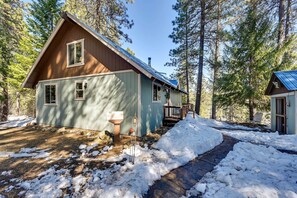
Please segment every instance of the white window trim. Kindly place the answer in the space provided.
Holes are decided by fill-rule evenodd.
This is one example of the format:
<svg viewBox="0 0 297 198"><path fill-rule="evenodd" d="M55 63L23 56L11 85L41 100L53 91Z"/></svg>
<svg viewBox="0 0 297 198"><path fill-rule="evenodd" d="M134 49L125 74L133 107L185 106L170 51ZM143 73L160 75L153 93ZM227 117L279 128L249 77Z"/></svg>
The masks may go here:
<svg viewBox="0 0 297 198"><path fill-rule="evenodd" d="M85 64L84 53L84 39L79 39L81 40L72 41L74 42L67 43L67 67L68 68L79 66L83 66ZM70 65L69 64L69 48L68 46L72 44L80 43L81 41L82 45L82 61L81 63L77 63ZM76 48L74 48L74 54L76 54Z"/></svg>
<svg viewBox="0 0 297 198"><path fill-rule="evenodd" d="M161 96L160 100L155 101L154 98L154 85L156 85L160 87L160 92L162 93L161 90L162 90L162 86L160 84L153 82L152 83L152 103L161 103L162 98L162 94Z"/></svg>
<svg viewBox="0 0 297 198"><path fill-rule="evenodd" d="M78 101L82 101L85 100L85 95L86 91L85 86L85 81L79 80L77 81L75 81L74 94L74 100ZM83 92L83 98L76 98L76 84L78 83L82 83L82 87L83 89L82 88Z"/></svg>
<svg viewBox="0 0 297 198"><path fill-rule="evenodd" d="M58 104L58 90L57 92L58 88L58 85L55 83L46 83L48 84L44 84L44 105L49 106L57 106ZM51 103L46 103L46 86L53 86L51 85L55 85L55 92L56 98L56 102L55 104Z"/></svg>

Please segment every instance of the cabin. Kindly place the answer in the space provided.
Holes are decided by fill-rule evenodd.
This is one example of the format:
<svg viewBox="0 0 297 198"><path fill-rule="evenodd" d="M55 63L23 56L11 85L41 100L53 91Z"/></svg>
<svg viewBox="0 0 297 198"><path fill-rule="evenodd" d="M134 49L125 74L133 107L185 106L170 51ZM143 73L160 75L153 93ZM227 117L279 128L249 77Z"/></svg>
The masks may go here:
<svg viewBox="0 0 297 198"><path fill-rule="evenodd" d="M270 105L271 107L271 128L273 131L277 131L281 134L297 134L297 75L297 70L290 71L282 71L274 72L271 77L270 81L265 92L265 95L269 95L271 99Z"/></svg>
<svg viewBox="0 0 297 198"><path fill-rule="evenodd" d="M31 88L36 89L36 120L38 125L45 125L86 129L102 131L113 131L113 124L109 122L110 115L114 112L122 112L123 119L120 131L121 134L127 134L130 128L137 126L136 136L141 136L154 131L163 124L164 115L170 116L173 112L164 114L164 106L182 107L181 95L187 93L181 89L177 80L169 79L161 73L155 70L150 63L146 63L137 58L107 38L98 33L71 14L65 12L43 48L22 85L25 88Z"/></svg>

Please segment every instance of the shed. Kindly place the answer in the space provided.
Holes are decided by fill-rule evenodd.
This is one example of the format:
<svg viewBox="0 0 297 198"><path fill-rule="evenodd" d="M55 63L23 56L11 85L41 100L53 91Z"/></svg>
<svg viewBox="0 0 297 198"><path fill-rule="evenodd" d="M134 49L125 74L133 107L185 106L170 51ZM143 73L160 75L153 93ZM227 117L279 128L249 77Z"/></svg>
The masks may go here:
<svg viewBox="0 0 297 198"><path fill-rule="evenodd" d="M296 116L297 111L296 107L297 101L297 70L293 70L289 71L278 71L273 73L270 80L264 95L269 95L271 98L270 107L271 105L271 130L277 131L281 134L297 134L297 114Z"/></svg>

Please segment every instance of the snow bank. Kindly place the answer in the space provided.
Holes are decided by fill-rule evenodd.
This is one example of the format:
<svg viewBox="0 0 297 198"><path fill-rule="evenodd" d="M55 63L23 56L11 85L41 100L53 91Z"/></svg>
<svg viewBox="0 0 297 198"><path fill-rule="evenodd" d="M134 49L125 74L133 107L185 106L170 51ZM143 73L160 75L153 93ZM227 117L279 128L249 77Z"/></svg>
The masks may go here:
<svg viewBox="0 0 297 198"><path fill-rule="evenodd" d="M255 128L253 128L245 126L234 124L228 124L228 123L212 119L204 118L203 118L198 115L196 115L195 119L199 122L203 124L201 125L206 125L210 127L220 128L224 129L243 130L254 131L258 131L261 129Z"/></svg>
<svg viewBox="0 0 297 198"><path fill-rule="evenodd" d="M297 187L296 183L297 173L297 155L293 155L282 153L273 148L260 145L255 145L248 143L241 142L234 146L234 150L229 153L226 158L219 163L211 173L207 173L188 193L187 195L203 195L203 197L265 197L269 198L286 197L297 197Z"/></svg>
<svg viewBox="0 0 297 198"><path fill-rule="evenodd" d="M8 117L8 121L4 122L1 122L0 125L0 129L4 129L16 127L23 127L27 125L27 124L33 122L31 123L35 122L36 124L36 120L34 118L26 116L17 116L9 115Z"/></svg>
<svg viewBox="0 0 297 198"><path fill-rule="evenodd" d="M74 178L69 177L69 170L62 170L63 174L60 174L57 170L51 169L35 180L26 181L25 186L28 191L25 196L28 197L52 197L60 196L63 188L73 189L71 196L75 195L79 197L102 197L106 198L113 197L140 197L147 192L149 186L173 169L183 165L194 158L203 153L210 150L223 141L222 134L214 129L206 126L202 126L198 121L188 116L185 120L181 121L161 138L158 143L154 145L154 149L144 148L136 145L135 149L131 148L125 149L121 155L115 158L111 158L106 161L119 161L106 170L92 169L85 168L82 176L77 176ZM135 152L135 159L134 164L130 162L132 152ZM80 149L86 149L86 146L81 146ZM54 193L48 193L54 189Z"/></svg>
<svg viewBox="0 0 297 198"><path fill-rule="evenodd" d="M295 135L280 135L277 133L265 133L249 131L234 131L222 130L221 132L226 135L233 137L242 141L244 141L259 144L263 144L275 147L275 148L280 149L295 151L297 151L297 136Z"/></svg>

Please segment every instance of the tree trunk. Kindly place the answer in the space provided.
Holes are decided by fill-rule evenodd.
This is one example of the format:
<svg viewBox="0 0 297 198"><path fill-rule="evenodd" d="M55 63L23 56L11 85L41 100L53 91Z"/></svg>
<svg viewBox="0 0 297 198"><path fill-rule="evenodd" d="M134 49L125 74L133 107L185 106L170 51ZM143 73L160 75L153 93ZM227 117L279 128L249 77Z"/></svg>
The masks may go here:
<svg viewBox="0 0 297 198"><path fill-rule="evenodd" d="M3 98L2 109L1 121L6 121L8 117L8 92L7 79L5 75L3 78L3 83L4 81L2 89Z"/></svg>
<svg viewBox="0 0 297 198"><path fill-rule="evenodd" d="M199 116L200 114L201 96L202 90L202 86L203 68L204 48L204 36L205 18L205 0L201 0L200 4L201 8L201 12L200 27L200 36L199 55L199 64L197 83L196 102L195 107L195 111Z"/></svg>
<svg viewBox="0 0 297 198"><path fill-rule="evenodd" d="M249 119L251 123L254 119L253 120L254 116L254 104L253 99L250 98L249 101Z"/></svg>
<svg viewBox="0 0 297 198"><path fill-rule="evenodd" d="M216 119L216 103L215 99L216 95L216 81L218 76L219 64L218 60L219 56L219 50L220 38L219 36L221 27L220 26L220 14L221 16L220 0L218 0L217 17L216 32L215 49L214 60L213 77L213 85L212 102L212 119Z"/></svg>
<svg viewBox="0 0 297 198"><path fill-rule="evenodd" d="M17 94L17 105L16 103L17 107L17 114L19 117L20 113L20 93L19 92L15 93Z"/></svg>
<svg viewBox="0 0 297 198"><path fill-rule="evenodd" d="M278 21L279 19L278 24L279 22L278 26L279 24L278 31L278 45L280 48L283 44L285 35L284 27L285 19L285 0L279 0L279 8L278 12L279 16Z"/></svg>
<svg viewBox="0 0 297 198"><path fill-rule="evenodd" d="M291 0L287 0L287 4L286 15L286 19L285 34L285 40L289 39L288 38L289 33L290 29L290 25L291 21L290 23L291 18L290 20L291 12Z"/></svg>
<svg viewBox="0 0 297 198"><path fill-rule="evenodd" d="M188 66L188 24L189 26L188 19L188 8L186 5L186 25L185 23L186 27L186 42L185 40L186 44L186 81L187 97L187 104L189 104L189 81Z"/></svg>

